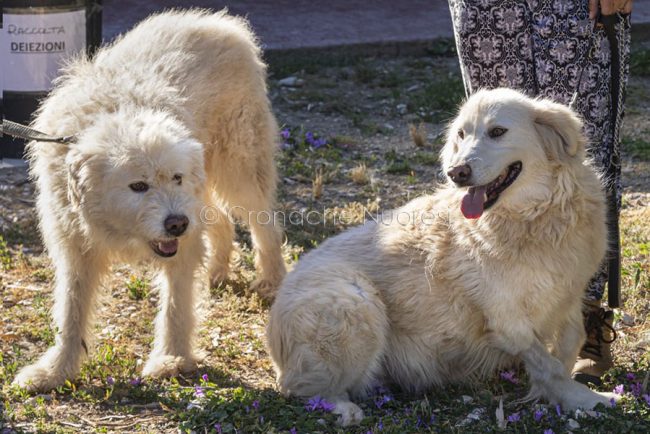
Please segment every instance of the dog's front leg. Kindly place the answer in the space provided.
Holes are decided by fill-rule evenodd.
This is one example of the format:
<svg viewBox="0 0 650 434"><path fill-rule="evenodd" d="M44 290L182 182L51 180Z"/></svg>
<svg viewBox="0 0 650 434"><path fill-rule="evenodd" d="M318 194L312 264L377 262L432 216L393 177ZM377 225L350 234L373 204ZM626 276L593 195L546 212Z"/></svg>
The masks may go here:
<svg viewBox="0 0 650 434"><path fill-rule="evenodd" d="M181 372L187 372L196 369L199 358L194 352L194 335L196 326L195 305L194 295L203 253L203 247L199 233L191 238L185 239L177 255L164 263L161 272L159 287L160 293L160 307L155 322L155 335L153 349L148 360L143 369L143 376L164 377L173 376Z"/></svg>
<svg viewBox="0 0 650 434"><path fill-rule="evenodd" d="M576 306L572 307L572 311L567 320L558 330L558 335L553 348L553 354L563 363L567 377L570 376L573 367L575 363L581 348L585 341L586 334L583 322L582 311L582 303L576 303Z"/></svg>
<svg viewBox="0 0 650 434"><path fill-rule="evenodd" d="M553 404L559 404L566 410L574 410L578 408L590 409L601 403L607 405L612 398L617 399L616 395L610 393L596 392L570 378L564 365L560 360L550 354L546 347L539 340L535 340L533 344L519 355L523 361L529 374L531 385L530 398L544 398Z"/></svg>
<svg viewBox="0 0 650 434"><path fill-rule="evenodd" d="M88 355L89 342L89 331L95 307L96 292L101 278L108 266L104 258L92 251L82 254L76 249L68 251L58 249L50 253L56 266L53 317L56 328L55 345L47 350L37 362L22 369L14 379L14 383L32 390L48 390L63 384L66 379L72 379L78 374L83 358Z"/></svg>

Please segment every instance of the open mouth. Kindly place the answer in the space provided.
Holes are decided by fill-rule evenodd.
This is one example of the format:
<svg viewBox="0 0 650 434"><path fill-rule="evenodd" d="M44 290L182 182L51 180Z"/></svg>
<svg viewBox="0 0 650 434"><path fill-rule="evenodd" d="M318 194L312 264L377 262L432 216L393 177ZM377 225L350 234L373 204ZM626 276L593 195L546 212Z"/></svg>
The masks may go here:
<svg viewBox="0 0 650 434"><path fill-rule="evenodd" d="M155 240L149 242L150 246L154 252L158 255L162 257L172 257L177 253L178 249L178 239L174 239L172 240Z"/></svg>
<svg viewBox="0 0 650 434"><path fill-rule="evenodd" d="M521 172L522 168L521 160L511 164L501 172L501 173L496 179L489 183L481 186L473 186L469 188L461 203L461 211L466 218L471 219L477 219L482 215L483 211L491 207L498 199L500 194L512 184Z"/></svg>

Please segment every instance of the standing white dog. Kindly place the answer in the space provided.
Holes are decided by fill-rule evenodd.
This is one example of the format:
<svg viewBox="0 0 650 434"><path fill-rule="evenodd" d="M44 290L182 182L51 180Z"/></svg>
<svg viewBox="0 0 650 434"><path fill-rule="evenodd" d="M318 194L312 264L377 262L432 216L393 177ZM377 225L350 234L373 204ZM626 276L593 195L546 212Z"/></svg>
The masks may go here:
<svg viewBox="0 0 650 434"><path fill-rule="evenodd" d="M276 174L273 155L277 147L277 128L267 96L265 67L260 58L260 50L246 22L225 14L194 10L168 12L148 18L112 45L100 50L93 60L81 59L72 62L40 110L33 128L58 136L75 136L70 145L33 142L29 144L32 174L38 186L37 206L44 240L56 270L54 317L57 329L56 342L36 363L22 369L14 383L33 389L50 389L77 375L83 357L87 351L97 290L112 261L151 259L160 267L161 302L152 354L144 366L143 375L165 376L196 367L197 358L192 343L196 320L193 294L204 255L201 216L202 207L210 204L211 218L208 233L212 248L209 266L213 284L227 277L234 233L231 216L241 218L260 212L270 213L275 194ZM256 250L257 290L269 296L284 276L280 231L271 224L261 224L254 218L249 221Z"/></svg>
<svg viewBox="0 0 650 434"><path fill-rule="evenodd" d="M335 237L301 259L295 270L286 277L271 310L267 337L282 393L300 396L320 395L334 402L343 426L361 421L363 412L349 397L364 393L375 382L392 382L411 392L485 376L516 360L523 361L531 379L530 399L541 397L570 409L606 403L614 394L598 393L570 379L570 373L585 336L581 312L582 300L588 280L596 272L606 250L604 194L596 172L584 160L584 140L579 119L566 107L546 100L532 100L513 90L480 91L468 100L451 126L442 155L444 169L452 181L432 195L416 199L378 222L371 222Z"/></svg>

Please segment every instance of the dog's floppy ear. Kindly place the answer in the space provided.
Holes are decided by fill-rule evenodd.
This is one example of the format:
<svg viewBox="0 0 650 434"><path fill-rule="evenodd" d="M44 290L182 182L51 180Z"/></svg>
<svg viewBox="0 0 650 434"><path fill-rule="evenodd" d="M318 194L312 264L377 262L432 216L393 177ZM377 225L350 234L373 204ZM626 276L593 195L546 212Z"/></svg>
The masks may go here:
<svg viewBox="0 0 650 434"><path fill-rule="evenodd" d="M585 138L582 131L583 124L577 115L567 106L547 100L539 100L535 101L534 122L536 130L541 139L545 151L549 159L561 162L567 162L577 156L581 158L585 145Z"/></svg>
<svg viewBox="0 0 650 434"><path fill-rule="evenodd" d="M66 162L68 178L68 199L73 206L78 207L83 203L83 196L87 193L91 185L89 178L95 175L96 168L90 167L92 165L93 155L76 149L71 149L66 156Z"/></svg>

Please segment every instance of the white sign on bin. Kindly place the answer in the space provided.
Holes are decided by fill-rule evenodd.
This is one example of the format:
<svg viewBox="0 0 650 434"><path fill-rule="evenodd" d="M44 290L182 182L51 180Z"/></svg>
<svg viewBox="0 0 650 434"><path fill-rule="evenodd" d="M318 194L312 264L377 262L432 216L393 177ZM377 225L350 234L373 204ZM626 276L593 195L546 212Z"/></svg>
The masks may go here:
<svg viewBox="0 0 650 434"><path fill-rule="evenodd" d="M52 82L57 76L66 58L85 49L86 45L86 21L85 10L68 12L39 14L5 14L3 18L3 27L0 31L0 57L2 61L0 79L0 90L29 92L47 91L52 88Z"/></svg>

